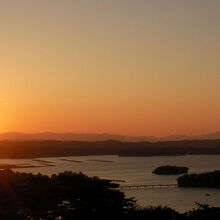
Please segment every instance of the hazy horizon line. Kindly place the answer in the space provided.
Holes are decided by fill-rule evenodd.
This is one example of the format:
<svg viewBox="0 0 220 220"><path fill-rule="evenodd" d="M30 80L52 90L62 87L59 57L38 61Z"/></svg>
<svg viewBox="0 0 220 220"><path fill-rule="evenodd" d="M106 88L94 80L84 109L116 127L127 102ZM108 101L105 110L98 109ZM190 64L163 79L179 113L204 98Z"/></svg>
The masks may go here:
<svg viewBox="0 0 220 220"><path fill-rule="evenodd" d="M110 135L115 136L132 137L151 137L160 139L163 138L175 136L180 136L189 137L200 136L216 134L220 133L220 131L209 132L205 133L191 134L169 134L164 136L152 135L137 135L121 134L117 133L99 132L74 132L68 131L64 132L46 131L36 132L32 132L14 131L7 131L5 132L0 132L0 135L7 134L24 134L28 135L45 134L63 134L82 135Z"/></svg>

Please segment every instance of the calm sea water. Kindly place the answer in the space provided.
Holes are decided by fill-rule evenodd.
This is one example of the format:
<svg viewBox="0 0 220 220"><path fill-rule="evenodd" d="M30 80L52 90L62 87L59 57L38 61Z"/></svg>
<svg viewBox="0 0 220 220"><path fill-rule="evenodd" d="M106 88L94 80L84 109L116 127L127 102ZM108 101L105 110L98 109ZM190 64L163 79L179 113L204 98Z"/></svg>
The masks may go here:
<svg viewBox="0 0 220 220"><path fill-rule="evenodd" d="M135 157L122 157L107 155L109 156L94 156L72 157L65 157L45 158L41 159L53 162L57 166L50 167L15 169L19 171L46 174L50 175L54 173L58 173L66 170L70 170L76 172L82 172L90 176L98 176L102 178L106 178L116 180L122 180L126 181L120 184L122 185L155 184L176 183L176 178L179 176L161 176L152 174L152 171L159 166L164 165L169 165L186 166L190 168L188 173L197 173L213 171L220 169L220 155L197 155L175 156ZM195 189L189 188L185 189L179 188L171 188L169 189L158 189L136 190L126 190L124 191L127 197L134 197L137 199L137 203L141 206L158 205L167 206L175 209L181 211L191 210L195 206L195 202L212 205L220 207L220 190L216 189ZM29 163L32 165L41 165L44 163L31 160L32 159L1 159L0 163L20 164ZM75 162L65 161L61 159L66 159L79 161L81 162Z"/></svg>

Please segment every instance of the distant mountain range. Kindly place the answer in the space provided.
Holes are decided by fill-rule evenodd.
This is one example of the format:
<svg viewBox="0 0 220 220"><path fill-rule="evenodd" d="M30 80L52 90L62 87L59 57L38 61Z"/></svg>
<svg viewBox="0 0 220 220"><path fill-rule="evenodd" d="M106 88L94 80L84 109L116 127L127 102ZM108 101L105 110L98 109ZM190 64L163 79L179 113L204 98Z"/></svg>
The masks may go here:
<svg viewBox="0 0 220 220"><path fill-rule="evenodd" d="M54 133L50 132L38 133L31 133L33 134L14 132L7 132L9 133L4 133L0 134L0 140L51 140L72 141L90 141L88 142L98 141L115 140L125 142L159 142L170 141L191 140L211 140L220 139L220 132L212 133L203 135L195 136L173 135L165 137L159 138L151 136L127 136L108 134L105 133L101 134L87 134L65 133Z"/></svg>

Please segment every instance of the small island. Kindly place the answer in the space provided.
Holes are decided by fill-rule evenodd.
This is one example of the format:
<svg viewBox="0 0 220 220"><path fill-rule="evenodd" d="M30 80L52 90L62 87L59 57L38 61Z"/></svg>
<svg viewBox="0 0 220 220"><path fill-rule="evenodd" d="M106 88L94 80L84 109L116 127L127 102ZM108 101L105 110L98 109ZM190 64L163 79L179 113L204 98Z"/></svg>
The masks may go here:
<svg viewBox="0 0 220 220"><path fill-rule="evenodd" d="M161 166L155 169L152 173L158 175L176 175L180 174L187 173L189 168L188 167L184 167L174 166L167 165L165 166Z"/></svg>
<svg viewBox="0 0 220 220"><path fill-rule="evenodd" d="M186 187L207 188L220 188L220 170L215 170L217 171L204 173L196 174L187 174L177 178L178 187Z"/></svg>

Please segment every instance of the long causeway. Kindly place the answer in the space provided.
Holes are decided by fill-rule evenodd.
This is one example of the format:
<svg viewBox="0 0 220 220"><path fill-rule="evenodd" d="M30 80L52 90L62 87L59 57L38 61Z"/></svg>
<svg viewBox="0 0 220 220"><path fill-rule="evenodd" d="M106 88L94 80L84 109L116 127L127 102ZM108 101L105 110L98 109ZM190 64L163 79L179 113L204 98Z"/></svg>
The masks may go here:
<svg viewBox="0 0 220 220"><path fill-rule="evenodd" d="M175 188L179 185L175 184L153 184L149 185L123 185L125 186L121 185L119 188L122 190L135 190L148 189L163 188Z"/></svg>

